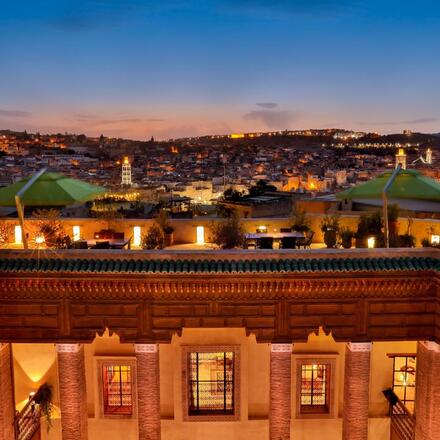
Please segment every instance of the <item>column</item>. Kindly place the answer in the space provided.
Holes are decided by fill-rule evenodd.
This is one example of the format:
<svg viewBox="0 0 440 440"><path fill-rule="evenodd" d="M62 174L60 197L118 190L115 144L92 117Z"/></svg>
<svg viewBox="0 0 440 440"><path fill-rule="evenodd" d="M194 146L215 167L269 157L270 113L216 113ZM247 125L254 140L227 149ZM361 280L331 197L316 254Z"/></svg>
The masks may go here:
<svg viewBox="0 0 440 440"><path fill-rule="evenodd" d="M138 411L138 440L160 440L161 436L160 397L159 353L157 344L135 344L135 348L137 363L137 389Z"/></svg>
<svg viewBox="0 0 440 440"><path fill-rule="evenodd" d="M434 342L419 342L417 350L416 383L416 398L415 405L416 427L416 440L434 440L440 438L440 383L439 379L440 365L440 345Z"/></svg>
<svg viewBox="0 0 440 440"><path fill-rule="evenodd" d="M88 424L87 401L85 371L84 346L78 344L57 344L58 369L59 381L60 400L62 435L62 440L87 440L88 436Z"/></svg>
<svg viewBox="0 0 440 440"><path fill-rule="evenodd" d="M345 358L344 395L343 418L343 440L368 440L368 421L369 399L370 363L371 343L349 343L346 345Z"/></svg>
<svg viewBox="0 0 440 440"><path fill-rule="evenodd" d="M269 420L270 440L290 440L291 406L291 364L292 344L271 344L270 363L270 411Z"/></svg>
<svg viewBox="0 0 440 440"><path fill-rule="evenodd" d="M0 440L15 440L14 423L15 413L14 392L12 362L12 354L11 345L0 343Z"/></svg>

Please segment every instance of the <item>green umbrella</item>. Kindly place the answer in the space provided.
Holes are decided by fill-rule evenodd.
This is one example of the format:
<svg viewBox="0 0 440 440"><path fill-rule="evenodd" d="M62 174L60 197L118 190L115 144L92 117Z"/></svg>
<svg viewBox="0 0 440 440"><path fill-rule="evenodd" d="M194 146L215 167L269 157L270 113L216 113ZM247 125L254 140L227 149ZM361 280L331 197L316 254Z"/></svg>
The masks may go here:
<svg viewBox="0 0 440 440"><path fill-rule="evenodd" d="M440 202L440 184L436 181L414 170L400 170L387 191L387 196L391 199L407 199ZM356 200L381 199L386 185L393 173L391 170L382 174L378 177L367 182L336 194L336 197L340 199Z"/></svg>
<svg viewBox="0 0 440 440"><path fill-rule="evenodd" d="M85 182L42 169L40 172L21 181L4 188L0 188L0 206L16 206L22 231L24 249L28 248L27 238L25 233L24 214L24 206L45 207L64 206L88 201L105 192L105 188L98 186L91 185Z"/></svg>
<svg viewBox="0 0 440 440"><path fill-rule="evenodd" d="M58 173L45 171L39 176L34 181L20 197L21 203L26 206L36 206L40 207L49 206L63 206L88 201L105 192L105 188L98 186L92 185L86 182L65 176ZM16 206L15 196L32 178L32 176L29 177L9 186L0 189L0 206Z"/></svg>

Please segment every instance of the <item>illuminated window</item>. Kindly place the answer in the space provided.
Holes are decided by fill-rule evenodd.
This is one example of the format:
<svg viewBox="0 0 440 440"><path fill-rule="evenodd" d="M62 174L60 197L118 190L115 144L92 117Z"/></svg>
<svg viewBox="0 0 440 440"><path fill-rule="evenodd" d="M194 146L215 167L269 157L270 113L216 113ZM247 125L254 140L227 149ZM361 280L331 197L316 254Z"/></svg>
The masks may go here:
<svg viewBox="0 0 440 440"><path fill-rule="evenodd" d="M133 245L136 246L140 246L141 244L142 239L141 234L141 227L137 226L133 227Z"/></svg>
<svg viewBox="0 0 440 440"><path fill-rule="evenodd" d="M204 226L197 226L196 231L196 240L197 244L201 245L205 244L205 230Z"/></svg>
<svg viewBox="0 0 440 440"><path fill-rule="evenodd" d="M239 388L237 371L239 363L239 352L237 346L225 347L184 347L184 396L185 400L184 417L189 420L211 416L216 417L220 420L236 420L239 415L238 392Z"/></svg>
<svg viewBox="0 0 440 440"><path fill-rule="evenodd" d="M103 400L103 413L105 416L112 415L124 415L129 416L133 414L133 390L132 369L131 365L126 365L122 363L121 364L109 365L111 364L102 365L102 378Z"/></svg>
<svg viewBox="0 0 440 440"><path fill-rule="evenodd" d="M301 394L300 399L301 409L301 413L329 413L329 395L330 373L330 364L321 363L306 363L301 366Z"/></svg>
<svg viewBox="0 0 440 440"><path fill-rule="evenodd" d="M16 225L14 229L14 233L15 243L18 244L22 244L22 230L20 226L18 225Z"/></svg>
<svg viewBox="0 0 440 440"><path fill-rule="evenodd" d="M73 241L78 241L80 240L81 236L80 226L73 226Z"/></svg>
<svg viewBox="0 0 440 440"><path fill-rule="evenodd" d="M416 377L416 356L412 354L392 355L387 355L393 358L393 391L411 413L414 412Z"/></svg>

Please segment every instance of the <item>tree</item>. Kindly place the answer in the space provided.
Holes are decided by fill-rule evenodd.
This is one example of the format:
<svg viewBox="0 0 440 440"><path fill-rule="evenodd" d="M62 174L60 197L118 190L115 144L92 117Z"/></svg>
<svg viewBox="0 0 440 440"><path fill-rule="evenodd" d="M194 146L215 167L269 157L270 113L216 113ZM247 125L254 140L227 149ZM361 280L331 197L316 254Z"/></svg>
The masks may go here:
<svg viewBox="0 0 440 440"><path fill-rule="evenodd" d="M142 248L150 250L157 249L163 249L165 245L164 235L160 227L155 223L148 229L146 234L142 236Z"/></svg>
<svg viewBox="0 0 440 440"><path fill-rule="evenodd" d="M268 182L262 179L258 181L256 185L252 186L249 190L249 194L252 196L259 196L264 194L267 192L275 192L278 190L277 189L274 185L268 184Z"/></svg>
<svg viewBox="0 0 440 440"><path fill-rule="evenodd" d="M213 242L223 249L230 249L243 246L245 239L245 232L241 220L238 215L234 214L229 218L211 225L212 241Z"/></svg>
<svg viewBox="0 0 440 440"><path fill-rule="evenodd" d="M223 194L223 197L225 201L237 201L241 200L242 196L243 196L242 192L237 190L232 187L226 189Z"/></svg>
<svg viewBox="0 0 440 440"><path fill-rule="evenodd" d="M33 213L33 217L36 221L37 227L37 231L36 236L43 236L46 247L60 249L67 248L70 246L71 240L69 236L65 232L62 224L59 219L60 215L59 211L55 209L38 209Z"/></svg>

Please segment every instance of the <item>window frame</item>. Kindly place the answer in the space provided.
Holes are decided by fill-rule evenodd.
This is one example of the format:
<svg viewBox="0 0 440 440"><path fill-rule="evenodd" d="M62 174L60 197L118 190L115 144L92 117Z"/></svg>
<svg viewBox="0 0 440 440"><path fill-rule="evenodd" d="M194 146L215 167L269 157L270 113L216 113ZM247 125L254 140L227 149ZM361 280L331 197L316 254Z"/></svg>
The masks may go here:
<svg viewBox="0 0 440 440"><path fill-rule="evenodd" d="M110 357L95 357L96 369L95 367L97 385L98 399L95 399L95 414L97 414L100 419L137 419L137 402L136 359L133 357L126 357L122 356ZM132 414L106 414L104 406L104 395L103 368L109 366L129 366L131 370L132 409Z"/></svg>
<svg viewBox="0 0 440 440"><path fill-rule="evenodd" d="M392 371L392 385L391 387L393 391L399 398L406 408L410 413L414 414L415 402L417 370L417 353L388 353L387 356L392 359L393 364ZM395 389L396 385L395 383L395 377L396 373L401 373L402 371L396 369L396 358L405 358L405 365L408 366L408 359L413 358L415 362L414 379L414 386L412 387L408 385L397 385L399 387L404 389L404 398L402 399L398 396ZM408 388L412 388L414 389L414 400L406 398ZM407 403L412 402L412 409L408 408Z"/></svg>
<svg viewBox="0 0 440 440"><path fill-rule="evenodd" d="M317 354L312 355L296 357L295 362L295 379L296 387L294 388L296 391L294 395L295 417L299 419L332 418L336 418L336 385L337 355L328 356L324 356ZM315 407L314 411L312 407L306 411L303 410L303 405L301 404L302 374L302 367L309 364L326 365L328 366L327 372L326 385L326 390L327 410L323 410L323 406Z"/></svg>
<svg viewBox="0 0 440 440"><path fill-rule="evenodd" d="M240 346L234 345L211 345L207 346L182 346L182 415L183 421L236 421L240 419ZM194 353L233 352L233 404L234 410L233 414L210 413L202 414L191 414L189 402L189 354Z"/></svg>

